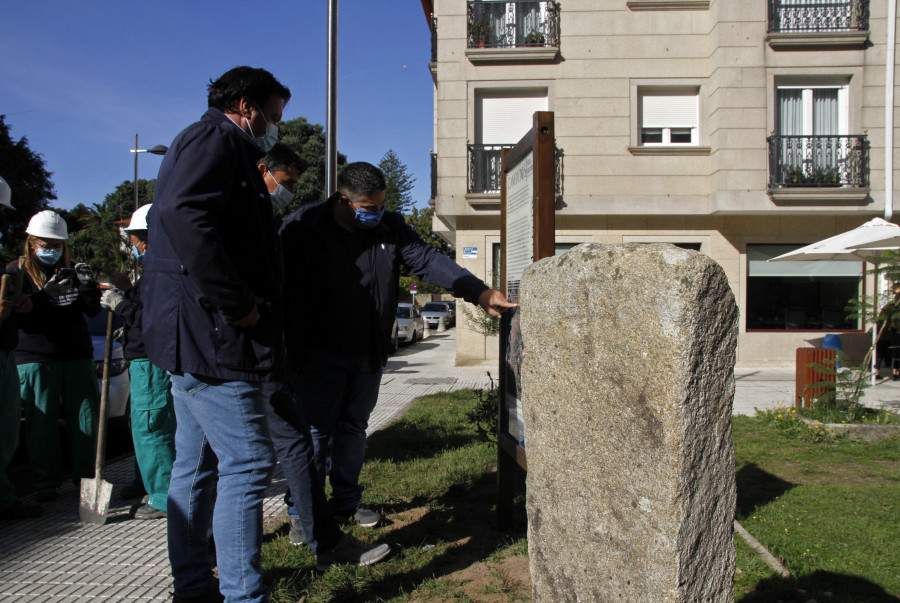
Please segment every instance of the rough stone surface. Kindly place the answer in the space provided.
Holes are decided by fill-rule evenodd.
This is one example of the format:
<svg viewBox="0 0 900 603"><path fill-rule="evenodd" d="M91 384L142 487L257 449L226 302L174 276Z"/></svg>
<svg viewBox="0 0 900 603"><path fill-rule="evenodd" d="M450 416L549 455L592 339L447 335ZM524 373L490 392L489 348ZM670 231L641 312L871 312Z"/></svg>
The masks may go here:
<svg viewBox="0 0 900 603"><path fill-rule="evenodd" d="M584 244L563 255L539 261L524 272L520 294L522 336L525 348L522 382L527 460L528 541L535 602L589 601L731 601L735 556L732 537L736 498L734 454L731 427L738 311L722 267L703 254L663 244Z"/></svg>

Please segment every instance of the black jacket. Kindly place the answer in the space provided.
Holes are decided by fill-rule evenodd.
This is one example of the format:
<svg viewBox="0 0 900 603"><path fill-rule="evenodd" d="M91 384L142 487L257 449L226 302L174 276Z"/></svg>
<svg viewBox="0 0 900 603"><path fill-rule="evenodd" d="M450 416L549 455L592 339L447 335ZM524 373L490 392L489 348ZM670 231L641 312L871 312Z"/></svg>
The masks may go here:
<svg viewBox="0 0 900 603"><path fill-rule="evenodd" d="M278 266L280 262L269 194L255 163L263 154L248 135L219 110L209 109L200 120L177 135L162 161L149 219L149 245L145 259L143 295L144 302L143 339L151 363L174 373L187 373L227 380L261 381L270 379L283 362L281 290ZM261 316L254 327L236 328L231 323L248 315L256 303Z"/></svg>
<svg viewBox="0 0 900 603"><path fill-rule="evenodd" d="M31 311L16 315L19 339L15 352L16 364L40 362L93 359L93 346L84 315L95 316L101 311L100 300L101 293L96 284L82 285L73 277L72 287L65 293L57 297L51 296L44 290L38 289L30 275L25 272L22 285L23 293L30 296L33 306ZM15 267L8 270L14 282L19 269Z"/></svg>
<svg viewBox="0 0 900 603"><path fill-rule="evenodd" d="M286 323L285 334L291 368L297 370L319 349L345 357L366 357L383 366L387 361L389 340L396 312L401 262L417 275L475 304L480 294L489 288L485 283L425 242L407 225L400 214L386 211L379 225L372 229L359 229L349 232L336 223L333 213L337 194L329 199L303 205L287 218L280 231L284 257Z"/></svg>
<svg viewBox="0 0 900 603"><path fill-rule="evenodd" d="M141 290L143 280L139 278L131 289L125 293L124 298L116 307L115 313L123 317L124 321L123 333L121 341L123 349L123 355L125 359L129 360L147 357L142 334L142 326L143 304Z"/></svg>

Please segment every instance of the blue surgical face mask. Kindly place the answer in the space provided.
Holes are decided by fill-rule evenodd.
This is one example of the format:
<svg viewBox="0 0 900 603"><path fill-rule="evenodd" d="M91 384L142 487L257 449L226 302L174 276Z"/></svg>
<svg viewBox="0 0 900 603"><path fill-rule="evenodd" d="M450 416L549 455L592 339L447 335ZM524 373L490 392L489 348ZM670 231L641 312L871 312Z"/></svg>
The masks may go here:
<svg viewBox="0 0 900 603"><path fill-rule="evenodd" d="M354 220L357 225L362 228L369 229L376 227L380 222L384 213L384 207L379 211L370 211L358 208L354 208L355 211Z"/></svg>
<svg viewBox="0 0 900 603"><path fill-rule="evenodd" d="M270 195L273 209L276 210L286 207L294 199L294 194L289 191L281 184L274 180L274 176L271 175L271 172L266 172L276 184L276 188Z"/></svg>
<svg viewBox="0 0 900 603"><path fill-rule="evenodd" d="M35 254L39 261L48 266L52 266L58 263L62 256L63 252L63 248L45 249L39 247L35 250Z"/></svg>
<svg viewBox="0 0 900 603"><path fill-rule="evenodd" d="M262 137L257 137L253 132L249 119L247 121L251 136L254 136L254 141L264 153L268 153L274 146L278 139L278 128L275 124L269 123L258 106L256 107L260 114L266 122L266 130Z"/></svg>
<svg viewBox="0 0 900 603"><path fill-rule="evenodd" d="M137 261L142 262L145 254L139 252L137 245L133 245L135 246L132 246L132 252L133 258Z"/></svg>

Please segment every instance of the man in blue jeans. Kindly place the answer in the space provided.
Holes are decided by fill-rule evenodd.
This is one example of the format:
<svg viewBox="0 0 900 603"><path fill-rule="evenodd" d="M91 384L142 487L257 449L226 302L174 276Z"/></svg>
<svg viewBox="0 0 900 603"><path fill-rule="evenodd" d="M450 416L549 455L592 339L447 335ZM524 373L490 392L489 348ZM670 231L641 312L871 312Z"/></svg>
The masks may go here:
<svg viewBox="0 0 900 603"><path fill-rule="evenodd" d="M376 511L363 507L359 477L364 461L368 419L376 403L397 305L400 262L414 273L499 317L498 308L514 307L504 296L425 242L406 224L402 215L384 210L386 182L381 170L371 164L360 162L347 165L338 176L337 192L325 200L304 204L286 220L280 232L285 260L285 298L293 310L286 315L285 335L290 367L296 377L293 384L312 432L317 470L324 481L327 457L331 456L330 481L333 490L332 507L336 515L353 519L362 526L375 526L383 519ZM311 293L311 285L319 291L340 291L339 297ZM338 316L339 320L323 320L324 316Z"/></svg>
<svg viewBox="0 0 900 603"><path fill-rule="evenodd" d="M174 601L268 601L268 590L261 577L262 501L276 461L264 409L262 383L278 379L283 370L282 278L270 196L256 163L277 141L277 125L291 92L264 69L236 67L209 84L208 112L178 135L168 149L161 165L148 229L149 251L145 259L145 303L144 340L150 362L170 373L177 426L175 437L176 456L168 493L168 546L174 581ZM317 562L361 562L358 543L346 535L331 550L318 553ZM215 538L219 580L217 585L207 550L210 524ZM218 481L218 492L213 513L213 494Z"/></svg>

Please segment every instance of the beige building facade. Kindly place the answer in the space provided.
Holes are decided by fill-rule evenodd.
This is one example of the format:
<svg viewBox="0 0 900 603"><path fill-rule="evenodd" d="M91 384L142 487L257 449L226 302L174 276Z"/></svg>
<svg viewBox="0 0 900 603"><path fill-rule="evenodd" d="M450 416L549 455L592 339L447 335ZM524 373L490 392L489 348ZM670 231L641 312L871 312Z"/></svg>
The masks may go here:
<svg viewBox="0 0 900 603"><path fill-rule="evenodd" d="M894 48L888 48L888 0L563 0L559 2L480 0L422 0L433 34L434 122L433 182L434 229L456 246L458 263L490 282L499 263L499 159L502 148L513 144L529 129L535 109L554 112L557 159L556 243L559 253L578 243L668 242L705 252L724 268L741 310L738 366L793 366L796 348L820 343L826 333L839 334L845 350L857 358L863 355L872 325L845 317L846 299L876 288L861 262L767 263L768 258L852 228L874 217L893 218L892 195L885 195L886 140L894 163L897 136L886 136L886 82L896 64ZM458 364L491 363L497 358L497 341L474 332L460 314L457 356Z"/></svg>

